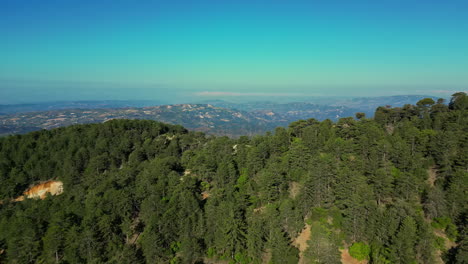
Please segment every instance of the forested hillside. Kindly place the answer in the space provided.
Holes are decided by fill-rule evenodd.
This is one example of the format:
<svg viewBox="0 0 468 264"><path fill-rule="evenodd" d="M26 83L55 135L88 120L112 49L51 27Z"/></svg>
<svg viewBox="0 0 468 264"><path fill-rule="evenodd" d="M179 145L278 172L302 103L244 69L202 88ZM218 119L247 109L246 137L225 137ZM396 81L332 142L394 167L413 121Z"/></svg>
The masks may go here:
<svg viewBox="0 0 468 264"><path fill-rule="evenodd" d="M277 128L275 132L249 138L208 137L198 132L190 132L182 127L142 120L114 120L101 124L77 125L0 139L0 263L316 263L340 263L343 255L347 254L366 263L468 263L467 210L468 196L468 96L464 93L456 93L448 104L427 99L399 108L378 107L372 120L361 114L337 121L308 119L291 123L288 128ZM44 198L13 201L31 186L48 180L63 181L63 194Z"/></svg>

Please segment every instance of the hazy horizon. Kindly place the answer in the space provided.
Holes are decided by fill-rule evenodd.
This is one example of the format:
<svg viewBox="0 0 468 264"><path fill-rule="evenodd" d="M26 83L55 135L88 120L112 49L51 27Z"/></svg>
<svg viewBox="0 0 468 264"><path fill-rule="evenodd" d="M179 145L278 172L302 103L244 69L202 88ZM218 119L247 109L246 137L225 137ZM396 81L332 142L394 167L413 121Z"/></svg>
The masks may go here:
<svg viewBox="0 0 468 264"><path fill-rule="evenodd" d="M165 103L185 103L215 100L221 100L237 102L246 101L306 101L312 98L334 97L339 98L372 97L408 95L419 95L446 98L457 92L467 92L463 87L441 90L431 87L414 87L410 89L403 87L383 87L379 88L359 87L280 87L276 86L264 87L240 87L236 88L230 87L224 89L188 87L176 88L172 86L156 85L135 85L119 83L54 82L35 81L37 82L0 81L1 88L0 104L12 104L31 103L77 101L101 101L105 100L126 101L159 101Z"/></svg>
<svg viewBox="0 0 468 264"><path fill-rule="evenodd" d="M324 98L330 99L372 97L409 96L424 96L448 99L453 94L457 92L467 92L463 90L452 90L434 91L416 90L413 92L406 92L402 91L377 93L372 94L348 92L334 93L308 93L308 91L278 92L263 92L235 90L229 91L202 91L173 90L169 88L156 88L152 87L142 88L135 88L117 85L113 87L104 86L99 89L99 95L95 95L96 87L94 86L75 88L77 91L72 94L66 89L62 89L62 87L38 87L22 89L14 88L9 91L4 88L0 100L0 104L6 105L13 104L25 104L63 102L94 101L152 101L162 104L196 103L220 100L234 103L271 101L272 102L303 102L314 101ZM68 88L74 86L64 84L63 88ZM391 89L386 89L383 91L394 91ZM129 89L132 93L128 94Z"/></svg>
<svg viewBox="0 0 468 264"><path fill-rule="evenodd" d="M259 99L269 97L349 96L376 96L418 94L447 97L457 91L467 91L468 84L468 2L459 0L439 1L310 1L181 1L35 1L26 2L6 0L0 3L0 34L5 41L0 42L0 103L91 100L148 100L181 101L251 96Z"/></svg>

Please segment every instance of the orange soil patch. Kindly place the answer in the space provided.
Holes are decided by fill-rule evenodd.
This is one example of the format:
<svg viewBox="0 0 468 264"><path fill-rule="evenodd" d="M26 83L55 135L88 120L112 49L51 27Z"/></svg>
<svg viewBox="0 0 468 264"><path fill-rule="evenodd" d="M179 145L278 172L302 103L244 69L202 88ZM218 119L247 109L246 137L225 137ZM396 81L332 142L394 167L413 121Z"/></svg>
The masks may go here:
<svg viewBox="0 0 468 264"><path fill-rule="evenodd" d="M303 264L307 263L305 258L304 253L308 247L307 243L310 239L311 233L311 226L307 223L299 235L294 239L292 243L295 247L299 249L300 253L299 254L299 264Z"/></svg>
<svg viewBox="0 0 468 264"><path fill-rule="evenodd" d="M210 194L206 191L205 191L201 193L202 199L203 200L204 200L210 197Z"/></svg>
<svg viewBox="0 0 468 264"><path fill-rule="evenodd" d="M25 191L22 196L20 196L13 200L14 201L23 201L25 198L44 199L47 195L49 193L52 195L58 195L62 193L63 193L63 183L60 181L47 181L33 186Z"/></svg>
<svg viewBox="0 0 468 264"><path fill-rule="evenodd" d="M360 261L352 257L349 253L348 249L340 249L341 253L341 262L344 264L366 264L369 262L366 260Z"/></svg>

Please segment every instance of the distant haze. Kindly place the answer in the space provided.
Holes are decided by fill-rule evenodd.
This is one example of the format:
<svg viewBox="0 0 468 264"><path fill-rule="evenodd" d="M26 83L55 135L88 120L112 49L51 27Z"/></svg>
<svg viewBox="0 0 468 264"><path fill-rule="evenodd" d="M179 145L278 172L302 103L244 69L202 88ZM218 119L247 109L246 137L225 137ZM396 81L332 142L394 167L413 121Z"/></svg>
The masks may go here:
<svg viewBox="0 0 468 264"><path fill-rule="evenodd" d="M191 103L218 100L224 100L234 102L268 101L281 102L307 101L320 103L320 98L328 98L328 104L331 98L369 97L399 95L424 95L437 97L448 98L457 91L466 91L466 89L456 87L446 90L425 89L421 87L416 87L405 89L401 87L362 88L354 87L319 87L285 88L273 86L269 89L264 87L237 88L217 89L198 89L180 88L172 86L156 85L134 85L124 84L90 83L45 82L41 81L20 84L9 81L0 82L2 86L0 92L0 104L9 104L66 101L99 100L143 100L156 101L162 104Z"/></svg>

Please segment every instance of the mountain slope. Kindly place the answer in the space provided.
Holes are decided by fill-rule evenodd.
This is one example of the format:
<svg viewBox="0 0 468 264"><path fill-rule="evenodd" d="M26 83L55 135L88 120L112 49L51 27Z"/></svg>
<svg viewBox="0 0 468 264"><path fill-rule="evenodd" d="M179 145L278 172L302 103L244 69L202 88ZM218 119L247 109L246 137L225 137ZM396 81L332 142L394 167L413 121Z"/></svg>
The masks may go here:
<svg viewBox="0 0 468 264"><path fill-rule="evenodd" d="M131 100L109 100L95 101L89 100L91 101L80 101L46 102L38 103L20 104L0 105L0 115L29 112L48 111L70 109L86 109L109 108L137 107L144 107L148 106L161 105L162 103L157 101Z"/></svg>
<svg viewBox="0 0 468 264"><path fill-rule="evenodd" d="M277 128L275 132L249 138L207 137L202 133L189 132L183 127L145 120L112 120L99 124L78 125L0 138L0 236L0 263L217 263L222 262L243 263L295 263L299 262L341 263L341 252L349 252L346 258L357 258L374 263L433 263L437 262L464 263L466 259L468 198L465 187L468 179L468 96L459 93L448 105L440 104L380 109L375 119L342 119L337 122L308 120L293 123L287 128ZM63 192L56 196L47 195L44 199L25 199L20 202L11 201L31 186L48 181L63 182Z"/></svg>

